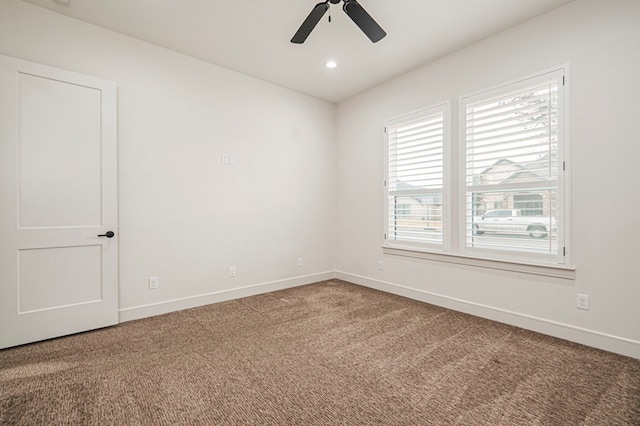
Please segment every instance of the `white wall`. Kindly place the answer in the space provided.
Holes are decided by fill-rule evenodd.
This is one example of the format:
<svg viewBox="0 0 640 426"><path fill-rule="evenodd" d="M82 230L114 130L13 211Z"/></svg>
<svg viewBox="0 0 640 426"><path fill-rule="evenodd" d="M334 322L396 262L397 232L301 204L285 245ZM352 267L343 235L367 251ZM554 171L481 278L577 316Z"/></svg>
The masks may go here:
<svg viewBox="0 0 640 426"><path fill-rule="evenodd" d="M233 72L15 0L0 0L0 54L11 56L115 81L118 85L120 253L120 318L127 319L317 280L334 274L336 155L335 112L336 106ZM236 154L237 166L221 165L221 153ZM147 277L160 276L160 289L148 290ZM230 264L237 267L237 276L232 279L227 276ZM304 257L304 267L296 267L297 257Z"/></svg>
<svg viewBox="0 0 640 426"><path fill-rule="evenodd" d="M375 88L340 104L338 110L338 276L356 282L630 355L640 357L640 252L636 245L640 238L640 145L637 128L640 111L640 2L636 0L578 0L562 8L467 48ZM385 255L381 248L382 216L382 126L383 120L451 99L455 107L460 96L567 63L571 68L573 255L577 279L569 280ZM591 310L576 310L576 293L590 294ZM384 271L377 270L377 261L384 259Z"/></svg>

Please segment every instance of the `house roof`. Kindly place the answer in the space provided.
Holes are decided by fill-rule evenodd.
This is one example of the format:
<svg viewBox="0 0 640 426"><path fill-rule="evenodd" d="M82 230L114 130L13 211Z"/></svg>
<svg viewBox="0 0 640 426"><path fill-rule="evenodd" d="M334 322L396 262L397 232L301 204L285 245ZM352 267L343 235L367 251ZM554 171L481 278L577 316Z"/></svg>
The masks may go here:
<svg viewBox="0 0 640 426"><path fill-rule="evenodd" d="M442 195L438 194L428 194L422 195L410 194L405 195L418 201L422 204L442 204ZM421 188L399 180L396 184L397 191L408 191L419 190L423 188Z"/></svg>
<svg viewBox="0 0 640 426"><path fill-rule="evenodd" d="M549 157L547 153L545 155L534 161L529 163L523 164L516 163L508 159L501 159L497 161L492 165L481 172L481 175L486 175L492 173L497 168L504 166L510 166L518 170L509 175L500 182L503 183L513 180L520 179L526 177L530 179L549 180Z"/></svg>

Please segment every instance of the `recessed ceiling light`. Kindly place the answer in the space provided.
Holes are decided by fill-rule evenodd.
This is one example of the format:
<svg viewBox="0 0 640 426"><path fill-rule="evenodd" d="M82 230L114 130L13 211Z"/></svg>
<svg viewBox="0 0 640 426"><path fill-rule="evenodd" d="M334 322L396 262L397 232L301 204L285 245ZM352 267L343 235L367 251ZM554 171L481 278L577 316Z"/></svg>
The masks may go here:
<svg viewBox="0 0 640 426"><path fill-rule="evenodd" d="M330 60L325 63L326 67L332 69L337 67L337 63L335 61L331 60Z"/></svg>

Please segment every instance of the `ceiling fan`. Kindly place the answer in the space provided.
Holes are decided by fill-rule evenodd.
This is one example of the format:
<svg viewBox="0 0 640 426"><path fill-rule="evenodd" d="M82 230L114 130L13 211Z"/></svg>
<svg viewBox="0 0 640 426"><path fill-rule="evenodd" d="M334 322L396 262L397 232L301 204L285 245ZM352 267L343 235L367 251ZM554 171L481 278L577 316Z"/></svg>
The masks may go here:
<svg viewBox="0 0 640 426"><path fill-rule="evenodd" d="M311 32L330 7L329 3L333 4L337 4L343 1L343 10L364 33L371 41L375 43L385 37L386 33L356 0L326 0L326 1L316 4L308 16L302 24L291 40L292 43L303 44Z"/></svg>

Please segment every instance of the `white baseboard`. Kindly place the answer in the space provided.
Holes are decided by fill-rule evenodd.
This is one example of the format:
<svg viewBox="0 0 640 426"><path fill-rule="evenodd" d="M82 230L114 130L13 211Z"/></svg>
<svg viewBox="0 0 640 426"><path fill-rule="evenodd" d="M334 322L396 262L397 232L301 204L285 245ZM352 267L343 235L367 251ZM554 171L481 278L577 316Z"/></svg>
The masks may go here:
<svg viewBox="0 0 640 426"><path fill-rule="evenodd" d="M258 284L161 302L121 309L119 313L119 321L124 322L168 313L260 294L304 285L336 278L356 284L454 310L567 340L627 356L640 359L640 342L633 340L545 319L463 300L379 280L339 271L329 271L315 274Z"/></svg>
<svg viewBox="0 0 640 426"><path fill-rule="evenodd" d="M335 270L326 272L269 282L193 296L150 304L121 309L119 311L119 322L124 322L168 313L226 301L284 289L313 283L336 278Z"/></svg>
<svg viewBox="0 0 640 426"><path fill-rule="evenodd" d="M356 284L428 303L461 312L515 326L559 338L604 350L635 358L640 359L640 342L617 336L599 332L541 318L450 297L429 292L422 290L373 279L336 270L336 278Z"/></svg>

